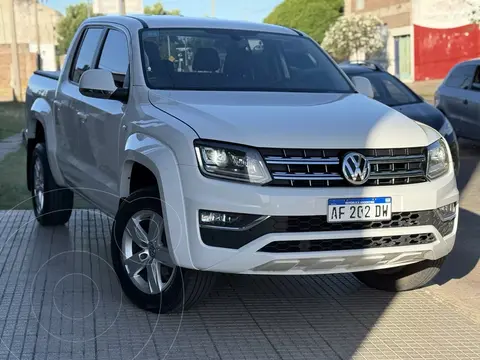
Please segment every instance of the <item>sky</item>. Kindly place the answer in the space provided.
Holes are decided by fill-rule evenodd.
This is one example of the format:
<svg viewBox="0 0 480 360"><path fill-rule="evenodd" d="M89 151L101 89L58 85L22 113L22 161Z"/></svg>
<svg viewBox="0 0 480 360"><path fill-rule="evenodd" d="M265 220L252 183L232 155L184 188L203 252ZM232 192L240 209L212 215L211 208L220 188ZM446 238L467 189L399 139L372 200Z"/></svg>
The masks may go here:
<svg viewBox="0 0 480 360"><path fill-rule="evenodd" d="M261 22L271 11L275 6L282 2L282 0L215 0L216 9L215 17L233 20L241 20L257 22ZM212 0L163 0L162 3L167 10L175 9L179 9L184 16L198 16L200 17L211 14ZM63 13L68 5L79 3L82 0L44 0L43 3ZM158 0L144 0L144 5L150 5Z"/></svg>

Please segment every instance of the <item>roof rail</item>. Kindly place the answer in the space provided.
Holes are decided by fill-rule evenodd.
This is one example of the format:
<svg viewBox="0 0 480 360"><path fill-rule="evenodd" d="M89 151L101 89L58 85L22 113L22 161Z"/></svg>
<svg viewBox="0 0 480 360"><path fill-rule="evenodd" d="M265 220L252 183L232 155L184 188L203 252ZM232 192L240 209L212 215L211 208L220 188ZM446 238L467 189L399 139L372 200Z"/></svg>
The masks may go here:
<svg viewBox="0 0 480 360"><path fill-rule="evenodd" d="M376 71L385 71L383 67L380 65L374 62L366 60L348 60L341 63L344 64L359 65L364 66Z"/></svg>

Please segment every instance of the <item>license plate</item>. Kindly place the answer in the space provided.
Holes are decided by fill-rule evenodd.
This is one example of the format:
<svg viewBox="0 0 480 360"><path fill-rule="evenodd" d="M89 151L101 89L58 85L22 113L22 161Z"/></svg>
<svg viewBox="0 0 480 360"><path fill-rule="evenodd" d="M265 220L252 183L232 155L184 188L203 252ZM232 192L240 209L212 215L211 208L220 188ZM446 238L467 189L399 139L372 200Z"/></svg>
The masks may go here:
<svg viewBox="0 0 480 360"><path fill-rule="evenodd" d="M390 220L392 211L391 204L392 202L390 197L377 197L373 198L361 198L339 199L328 199L328 210L327 221L331 223L336 222L372 221L377 221Z"/></svg>

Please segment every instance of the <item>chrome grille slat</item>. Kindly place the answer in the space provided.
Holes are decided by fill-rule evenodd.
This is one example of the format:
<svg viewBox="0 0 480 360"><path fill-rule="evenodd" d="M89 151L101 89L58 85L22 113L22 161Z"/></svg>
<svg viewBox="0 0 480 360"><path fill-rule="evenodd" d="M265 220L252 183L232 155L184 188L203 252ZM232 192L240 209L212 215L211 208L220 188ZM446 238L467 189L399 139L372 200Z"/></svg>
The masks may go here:
<svg viewBox="0 0 480 360"><path fill-rule="evenodd" d="M313 165L339 165L339 158L307 158L305 155L305 158L298 158L292 157L294 158L271 157L265 157L265 161L267 164L290 165L308 165L306 166Z"/></svg>
<svg viewBox="0 0 480 360"><path fill-rule="evenodd" d="M320 173L287 173L275 172L271 174L273 178L279 180L309 180L313 181L320 180L328 181L337 180L343 180L343 177L341 175L334 173L330 174Z"/></svg>
<svg viewBox="0 0 480 360"><path fill-rule="evenodd" d="M353 186L344 179L341 168L344 155L349 152L358 152L363 154L371 164L371 172L369 180L363 186L399 185L423 182L427 181L425 172L426 160L424 148L386 149L370 149L356 150L342 149L338 150L332 149L259 149L272 177L272 182L266 185L297 187Z"/></svg>
<svg viewBox="0 0 480 360"><path fill-rule="evenodd" d="M382 179L387 178L391 179L406 178L419 177L424 176L424 172L421 170L410 170L412 171L392 172L386 172L372 173L370 177L370 179Z"/></svg>
<svg viewBox="0 0 480 360"><path fill-rule="evenodd" d="M384 164L406 163L417 162L423 162L426 160L424 155L410 155L408 156L403 156L381 157L367 157L367 159L370 163L375 165Z"/></svg>

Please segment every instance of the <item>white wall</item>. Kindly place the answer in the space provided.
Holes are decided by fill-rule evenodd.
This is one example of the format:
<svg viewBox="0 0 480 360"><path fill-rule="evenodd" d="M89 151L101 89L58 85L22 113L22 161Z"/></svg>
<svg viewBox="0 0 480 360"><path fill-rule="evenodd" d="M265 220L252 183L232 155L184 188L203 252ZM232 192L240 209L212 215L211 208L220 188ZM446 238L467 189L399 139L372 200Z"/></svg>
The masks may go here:
<svg viewBox="0 0 480 360"><path fill-rule="evenodd" d="M42 64L42 70L49 71L56 71L57 69L56 59L55 46L54 44L40 44L40 52ZM37 44L29 44L29 49L31 53L37 53Z"/></svg>
<svg viewBox="0 0 480 360"><path fill-rule="evenodd" d="M119 14L119 0L93 0L93 13L110 14ZM126 14L143 14L144 11L143 0L124 0L125 2Z"/></svg>
<svg viewBox="0 0 480 360"><path fill-rule="evenodd" d="M469 17L472 10L471 4L480 6L480 0L412 0L412 21L414 25L432 28L452 28L467 25L471 23Z"/></svg>

